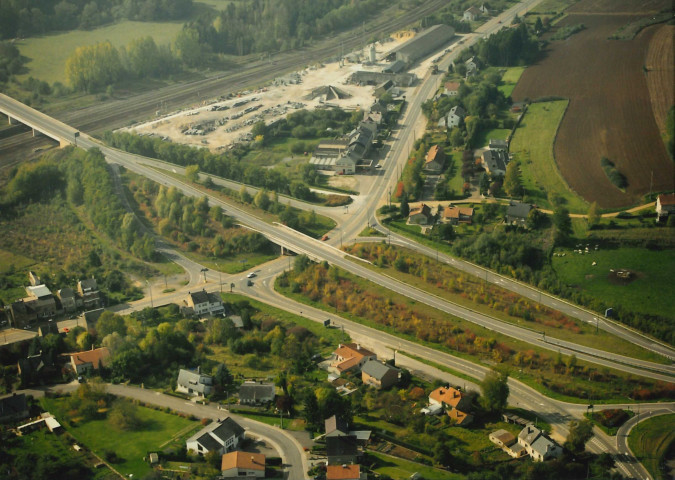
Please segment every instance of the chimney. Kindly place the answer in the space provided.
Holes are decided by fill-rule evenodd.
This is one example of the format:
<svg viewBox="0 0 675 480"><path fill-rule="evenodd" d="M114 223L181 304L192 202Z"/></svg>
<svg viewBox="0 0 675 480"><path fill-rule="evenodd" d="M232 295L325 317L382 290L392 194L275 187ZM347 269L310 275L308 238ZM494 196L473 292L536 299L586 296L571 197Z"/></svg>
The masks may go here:
<svg viewBox="0 0 675 480"><path fill-rule="evenodd" d="M91 348L92 352L94 349L94 345L92 342Z"/></svg>
<svg viewBox="0 0 675 480"><path fill-rule="evenodd" d="M197 373L200 374L200 366L198 366L197 369Z"/></svg>
<svg viewBox="0 0 675 480"><path fill-rule="evenodd" d="M360 344L357 344L356 347L357 350L360 350L361 348Z"/></svg>

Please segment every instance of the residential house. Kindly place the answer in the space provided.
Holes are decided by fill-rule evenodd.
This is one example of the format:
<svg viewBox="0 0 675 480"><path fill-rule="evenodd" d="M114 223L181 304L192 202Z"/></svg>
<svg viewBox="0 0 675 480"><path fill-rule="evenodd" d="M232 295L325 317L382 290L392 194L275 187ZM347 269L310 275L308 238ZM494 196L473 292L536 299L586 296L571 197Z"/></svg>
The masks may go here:
<svg viewBox="0 0 675 480"><path fill-rule="evenodd" d="M176 391L193 396L204 397L210 394L213 388L213 378L209 375L201 374L199 366L196 371L184 369L180 369L177 381Z"/></svg>
<svg viewBox="0 0 675 480"><path fill-rule="evenodd" d="M13 394L0 399L0 423L11 423L19 421L30 416L25 394L17 394L15 391Z"/></svg>
<svg viewBox="0 0 675 480"><path fill-rule="evenodd" d="M526 223L529 214L533 207L529 204L520 202L511 201L507 208L506 217L507 223L513 225L519 225L524 226Z"/></svg>
<svg viewBox="0 0 675 480"><path fill-rule="evenodd" d="M377 389L386 389L396 384L400 377L400 370L388 364L376 360L372 360L365 363L362 368L362 380L365 385L373 386Z"/></svg>
<svg viewBox="0 0 675 480"><path fill-rule="evenodd" d="M102 366L104 367L108 365L111 355L109 349L106 347L101 347L99 348L75 353L67 354L70 358L71 365L76 374L79 375L89 370L97 370Z"/></svg>
<svg viewBox="0 0 675 480"><path fill-rule="evenodd" d="M359 127L351 132L346 137L328 142L321 142L315 151L309 163L313 165L320 170L334 171L338 174L354 174L356 171L356 166L361 163L369 151L375 137L377 130L377 126L376 122L364 121L360 123ZM373 107L370 111L378 111Z"/></svg>
<svg viewBox="0 0 675 480"><path fill-rule="evenodd" d="M474 418L472 414L464 412L455 408L453 408L447 412L448 417L458 426L467 426L472 423Z"/></svg>
<svg viewBox="0 0 675 480"><path fill-rule="evenodd" d="M29 356L19 360L17 366L22 386L32 385L48 379L57 372L53 361L51 357L41 352L38 354Z"/></svg>
<svg viewBox="0 0 675 480"><path fill-rule="evenodd" d="M102 304L100 293L95 278L91 278L78 281L78 285L77 290L82 300L82 305L85 310L90 310L100 308Z"/></svg>
<svg viewBox="0 0 675 480"><path fill-rule="evenodd" d="M460 83L458 82L446 82L444 85L444 94L448 96L457 96L460 87Z"/></svg>
<svg viewBox="0 0 675 480"><path fill-rule="evenodd" d="M43 283L38 275L32 271L29 271L28 274L29 282L31 286L35 286L42 285Z"/></svg>
<svg viewBox="0 0 675 480"><path fill-rule="evenodd" d="M5 308L6 315L11 325L15 328L20 328L29 325L38 319L37 312L32 308L32 304L29 299L20 299L20 300L13 302Z"/></svg>
<svg viewBox="0 0 675 480"><path fill-rule="evenodd" d="M23 299L24 303L28 303L36 313L38 318L47 318L52 317L57 314L56 307L56 302L54 297L49 288L44 285L38 285L36 286L29 286L25 287L28 296Z"/></svg>
<svg viewBox="0 0 675 480"><path fill-rule="evenodd" d="M223 454L221 465L222 478L238 478L242 477L249 478L265 478L265 454L235 451L229 453Z"/></svg>
<svg viewBox="0 0 675 480"><path fill-rule="evenodd" d="M466 111L460 106L453 106L450 110L444 120L444 125L449 129L459 126L466 116Z"/></svg>
<svg viewBox="0 0 675 480"><path fill-rule="evenodd" d="M471 7L464 11L463 18L464 21L470 22L475 21L480 17L482 13L480 9L474 6L471 6Z"/></svg>
<svg viewBox="0 0 675 480"><path fill-rule="evenodd" d="M417 225L429 225L433 223L433 216L431 212L431 208L426 204L422 204L418 207L414 208L410 210L408 219L407 223Z"/></svg>
<svg viewBox="0 0 675 480"><path fill-rule="evenodd" d="M57 291L57 296L61 304L62 309L67 313L71 313L77 311L77 298L73 289L68 287L66 287Z"/></svg>
<svg viewBox="0 0 675 480"><path fill-rule="evenodd" d="M225 453L236 449L238 445L245 438L245 430L230 417L225 418L227 419L214 421L196 433L186 441L186 448L200 455L204 455L211 451L215 451L219 453Z"/></svg>
<svg viewBox="0 0 675 480"><path fill-rule="evenodd" d="M518 443L516 438L513 434L503 429L490 433L489 439L507 453L514 458L518 458L527 454L525 447Z"/></svg>
<svg viewBox="0 0 675 480"><path fill-rule="evenodd" d="M274 401L275 397L275 391L276 387L273 383L255 382L244 382L239 389L239 400L241 405L260 405Z"/></svg>
<svg viewBox="0 0 675 480"><path fill-rule="evenodd" d="M326 468L326 480L360 480L366 476L362 477L360 469L360 465L356 464L345 464L341 465L328 465Z"/></svg>
<svg viewBox="0 0 675 480"><path fill-rule="evenodd" d="M518 436L518 443L523 446L534 461L544 461L550 459L557 458L561 456L563 452L562 448L558 444L552 440L542 431L530 423L523 429Z"/></svg>
<svg viewBox="0 0 675 480"><path fill-rule="evenodd" d="M325 433L326 436L333 436L348 435L349 433L348 424L340 417L333 415L324 421Z"/></svg>
<svg viewBox="0 0 675 480"><path fill-rule="evenodd" d="M353 370L360 371L363 365L370 359L377 359L376 354L364 348L359 343L353 343L349 344L340 344L338 348L333 352L332 357L333 359L330 365L331 370L338 375L344 372Z"/></svg>
<svg viewBox="0 0 675 480"><path fill-rule="evenodd" d="M350 464L357 463L362 453L359 447L356 437L352 435L347 435L343 436L326 436L326 453L329 466L330 465L341 464Z"/></svg>
<svg viewBox="0 0 675 480"><path fill-rule="evenodd" d="M508 162L508 156L504 150L492 150L488 149L483 152L482 157L482 162L485 169L488 173L494 176L499 175L505 175L506 165Z"/></svg>
<svg viewBox="0 0 675 480"><path fill-rule="evenodd" d="M218 293L211 293L207 292L203 289L202 291L193 292L189 292L187 297L183 302L187 309L184 308L185 313L189 315L192 313L198 316L223 314L224 308L223 303Z"/></svg>
<svg viewBox="0 0 675 480"><path fill-rule="evenodd" d="M433 145L429 150L426 156L425 163L423 169L426 172L432 174L440 174L443 168L445 161L445 155L443 149L438 145Z"/></svg>
<svg viewBox="0 0 675 480"><path fill-rule="evenodd" d="M657 197L656 204L657 222L666 221L668 220L669 215L675 213L675 192L670 194L662 194Z"/></svg>
<svg viewBox="0 0 675 480"><path fill-rule="evenodd" d="M465 65L467 70L466 73L466 77L472 76L476 74L478 71L480 67L480 61L475 57L470 57L469 59L465 61Z"/></svg>
<svg viewBox="0 0 675 480"><path fill-rule="evenodd" d="M492 150L508 150L508 142L507 140L497 139L489 139L488 147Z"/></svg>
<svg viewBox="0 0 675 480"><path fill-rule="evenodd" d="M449 223L455 225L462 223L471 224L474 213L474 209L469 207L461 207L450 205L444 209L441 217L441 221L445 223Z"/></svg>

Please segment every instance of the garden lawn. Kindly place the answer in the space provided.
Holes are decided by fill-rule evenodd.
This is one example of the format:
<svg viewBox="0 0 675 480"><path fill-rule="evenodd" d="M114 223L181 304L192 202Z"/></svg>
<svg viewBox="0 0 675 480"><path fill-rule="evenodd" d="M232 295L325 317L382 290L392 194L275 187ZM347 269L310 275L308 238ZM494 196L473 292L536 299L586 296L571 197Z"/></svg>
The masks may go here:
<svg viewBox="0 0 675 480"><path fill-rule="evenodd" d="M559 126L566 110L568 103L567 99L549 102L535 103L530 105L510 144L510 152L520 162L522 179L526 194L531 200L537 202L542 207L551 207L548 196L553 194L563 198L568 209L573 213L586 213L589 205L580 197L571 191L559 172L553 153L553 148Z"/></svg>
<svg viewBox="0 0 675 480"><path fill-rule="evenodd" d="M506 140L512 130L499 128L495 128L491 129L481 130L479 133L476 141L476 145L481 148L487 146L490 139L495 139ZM461 155L459 159L461 166Z"/></svg>
<svg viewBox="0 0 675 480"><path fill-rule="evenodd" d="M577 254L569 250L565 250L565 257L554 256L550 259L557 275L563 283L573 285L582 291L604 302L607 307L620 305L629 310L672 318L675 311L675 296L662 293L663 286L672 283L672 273L675 269L675 250L650 250L638 248L601 249L596 252L591 245L591 254ZM634 280L627 284L614 283L610 280L611 270L628 269L634 272ZM593 266L593 261L598 264Z"/></svg>
<svg viewBox="0 0 675 480"><path fill-rule="evenodd" d="M420 474L425 480L459 480L465 478L463 475L455 474L418 463L409 461L403 459L372 451L368 451L368 456L377 460L376 465L373 466L373 471L381 475L386 475L395 480L407 480L416 472Z"/></svg>
<svg viewBox="0 0 675 480"><path fill-rule="evenodd" d="M513 67L506 69L506 70L502 77L502 82L498 89L503 93L505 97L510 97L512 92L526 67Z"/></svg>
<svg viewBox="0 0 675 480"><path fill-rule="evenodd" d="M152 36L157 46L169 44L182 28L184 22L180 21L172 22L144 22L126 21L88 31L76 30L66 33L52 34L41 37L23 39L15 43L22 55L30 59L26 65L28 72L17 77L22 81L30 76L51 83L58 81L66 85L65 65L67 58L74 53L75 49L80 46L90 45L108 40L116 47L125 46L133 39L145 36Z"/></svg>
<svg viewBox="0 0 675 480"><path fill-rule="evenodd" d="M645 467L653 478L657 480L665 480L670 477L662 472L659 467L662 463L670 445L675 441L675 414L670 414L651 418L640 423L631 430L628 441L630 448L637 458Z"/></svg>
<svg viewBox="0 0 675 480"><path fill-rule="evenodd" d="M136 431L124 431L116 429L107 419L90 421L85 423L68 425L64 428L78 441L101 457L108 450L115 452L123 461L114 464L113 467L128 477L131 473L136 478L141 478L151 471L151 467L143 459L149 452L158 451L163 444L198 422L145 407L138 406L138 414L145 424L142 430ZM67 418L67 413L62 409L65 400L44 398L41 401L45 409L56 415L58 419Z"/></svg>

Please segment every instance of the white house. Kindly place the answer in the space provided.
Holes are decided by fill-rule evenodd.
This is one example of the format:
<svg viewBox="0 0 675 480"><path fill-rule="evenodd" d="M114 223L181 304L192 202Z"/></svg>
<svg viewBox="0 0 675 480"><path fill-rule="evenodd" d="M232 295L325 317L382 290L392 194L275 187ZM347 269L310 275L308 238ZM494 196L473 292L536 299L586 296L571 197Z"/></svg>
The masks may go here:
<svg viewBox="0 0 675 480"><path fill-rule="evenodd" d="M456 106L451 109L446 118L446 124L447 128L451 128L459 126L460 122L466 117L466 111L460 106Z"/></svg>
<svg viewBox="0 0 675 480"><path fill-rule="evenodd" d="M657 214L657 222L667 220L670 214L675 214L675 193L671 194L662 194L657 197L656 205L655 209Z"/></svg>
<svg viewBox="0 0 675 480"><path fill-rule="evenodd" d="M224 309L222 300L217 293L209 293L204 290L196 292L189 292L187 297L184 301L184 303L187 307L192 309L195 314L199 316L204 315L215 315L223 313Z"/></svg>
<svg viewBox="0 0 675 480"><path fill-rule="evenodd" d="M552 440L542 431L530 423L522 430L518 436L518 443L523 446L534 461L544 461L550 459L557 458L561 456L563 452L562 448L558 444Z"/></svg>
<svg viewBox="0 0 675 480"><path fill-rule="evenodd" d="M186 445L188 452L191 450L200 455L204 455L211 451L215 451L219 453L224 453L236 449L238 445L244 438L245 434L245 430L229 417L225 419L213 422L195 434L186 441Z"/></svg>
<svg viewBox="0 0 675 480"><path fill-rule="evenodd" d="M204 397L210 394L212 390L213 381L212 376L201 374L199 369L196 371L181 369L178 376L176 391L190 395Z"/></svg>
<svg viewBox="0 0 675 480"><path fill-rule="evenodd" d="M464 21L470 21L468 22L474 21L478 18L479 18L481 14L481 10L474 6L471 7L464 11L463 18Z"/></svg>

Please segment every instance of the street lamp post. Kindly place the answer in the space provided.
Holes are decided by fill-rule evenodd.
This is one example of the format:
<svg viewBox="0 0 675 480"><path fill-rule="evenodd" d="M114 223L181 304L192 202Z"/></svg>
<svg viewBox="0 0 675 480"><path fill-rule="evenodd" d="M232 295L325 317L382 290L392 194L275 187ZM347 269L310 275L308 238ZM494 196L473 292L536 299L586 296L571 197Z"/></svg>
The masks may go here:
<svg viewBox="0 0 675 480"><path fill-rule="evenodd" d="M151 308L154 308L154 303L153 298L151 285L147 279L146 282L146 283L148 286L151 302Z"/></svg>

